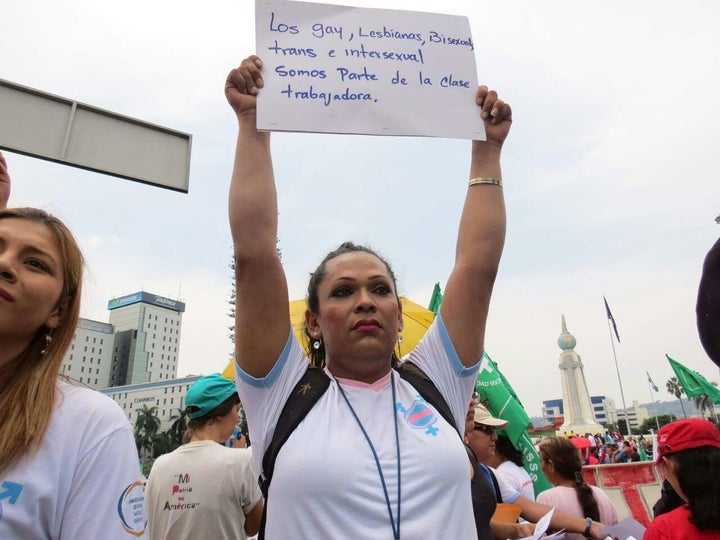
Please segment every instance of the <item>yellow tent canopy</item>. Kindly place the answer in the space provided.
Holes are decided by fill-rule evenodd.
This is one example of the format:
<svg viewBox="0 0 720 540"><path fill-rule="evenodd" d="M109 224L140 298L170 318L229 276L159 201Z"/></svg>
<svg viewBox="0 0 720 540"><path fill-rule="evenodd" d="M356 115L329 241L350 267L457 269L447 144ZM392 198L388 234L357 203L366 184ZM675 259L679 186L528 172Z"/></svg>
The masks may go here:
<svg viewBox="0 0 720 540"><path fill-rule="evenodd" d="M396 354L401 357L409 353L418 343L435 318L435 313L405 298L400 298L403 314L403 321L402 342L397 343ZM297 338L305 349L306 354L309 354L307 348L307 340L304 332L305 316L307 305L305 298L289 302L289 311L292 328ZM234 380L235 373L233 360L231 358L221 375Z"/></svg>

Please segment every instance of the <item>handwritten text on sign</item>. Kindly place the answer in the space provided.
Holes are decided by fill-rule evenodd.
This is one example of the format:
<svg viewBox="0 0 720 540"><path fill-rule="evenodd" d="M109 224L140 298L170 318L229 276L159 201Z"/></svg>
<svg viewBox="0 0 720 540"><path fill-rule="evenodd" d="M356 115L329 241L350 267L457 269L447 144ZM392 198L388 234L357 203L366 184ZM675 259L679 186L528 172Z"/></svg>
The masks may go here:
<svg viewBox="0 0 720 540"><path fill-rule="evenodd" d="M260 92L258 104L258 128L262 130L431 136L484 140L484 130L474 98L477 87L474 44L467 18L418 12L358 8L303 2L276 0L256 0L256 24L257 54L264 61L263 74L265 86Z"/></svg>

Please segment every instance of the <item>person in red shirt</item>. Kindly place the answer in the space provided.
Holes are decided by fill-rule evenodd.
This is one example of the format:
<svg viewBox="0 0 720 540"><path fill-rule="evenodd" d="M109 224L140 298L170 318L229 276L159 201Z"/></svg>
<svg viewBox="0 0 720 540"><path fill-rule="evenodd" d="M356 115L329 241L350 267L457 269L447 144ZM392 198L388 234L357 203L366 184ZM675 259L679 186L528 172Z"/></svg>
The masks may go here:
<svg viewBox="0 0 720 540"><path fill-rule="evenodd" d="M688 419L673 422L662 427L658 433L658 456L656 464L660 467L665 477L685 503L671 512L660 515L651 522L643 536L643 540L720 540L720 444L720 430L709 421L698 419Z"/></svg>

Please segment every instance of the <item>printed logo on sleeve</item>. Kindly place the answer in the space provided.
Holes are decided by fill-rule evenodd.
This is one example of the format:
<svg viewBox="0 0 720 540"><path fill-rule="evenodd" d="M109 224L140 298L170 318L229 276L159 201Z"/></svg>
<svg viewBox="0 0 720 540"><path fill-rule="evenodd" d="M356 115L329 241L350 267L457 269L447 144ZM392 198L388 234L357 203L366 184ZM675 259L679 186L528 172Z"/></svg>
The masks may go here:
<svg viewBox="0 0 720 540"><path fill-rule="evenodd" d="M120 518L123 529L131 536L139 537L144 534L147 523L145 514L144 495L144 484L140 481L136 481L125 488L118 501L118 514Z"/></svg>

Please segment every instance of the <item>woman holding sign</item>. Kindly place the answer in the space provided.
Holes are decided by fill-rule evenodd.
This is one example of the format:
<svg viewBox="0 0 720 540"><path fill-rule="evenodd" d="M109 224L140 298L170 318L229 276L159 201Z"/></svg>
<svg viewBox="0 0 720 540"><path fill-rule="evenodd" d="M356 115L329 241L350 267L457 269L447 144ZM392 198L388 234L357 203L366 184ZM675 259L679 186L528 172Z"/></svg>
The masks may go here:
<svg viewBox="0 0 720 540"><path fill-rule="evenodd" d="M447 284L441 310L421 343L410 353L408 360L419 366L436 385L452 412L453 426L417 396L419 392L392 369L397 361L393 353L403 322L394 275L387 262L368 248L347 242L326 256L309 280L306 325L314 365L323 367L331 383L279 452L267 503L266 538L475 538L466 453L458 432L464 425L466 412L480 364L487 312L505 237L505 216L499 156L512 121L510 106L483 86L476 93L478 112L484 120L488 140L472 142L470 180L458 235L455 265ZM224 91L240 125L229 199L229 217L233 237L236 274L236 383L248 420L258 470L286 401L308 367L308 361L290 326L286 278L276 248L278 206L270 150L270 134L256 130L256 96L263 88L261 59L252 55L228 75Z"/></svg>

